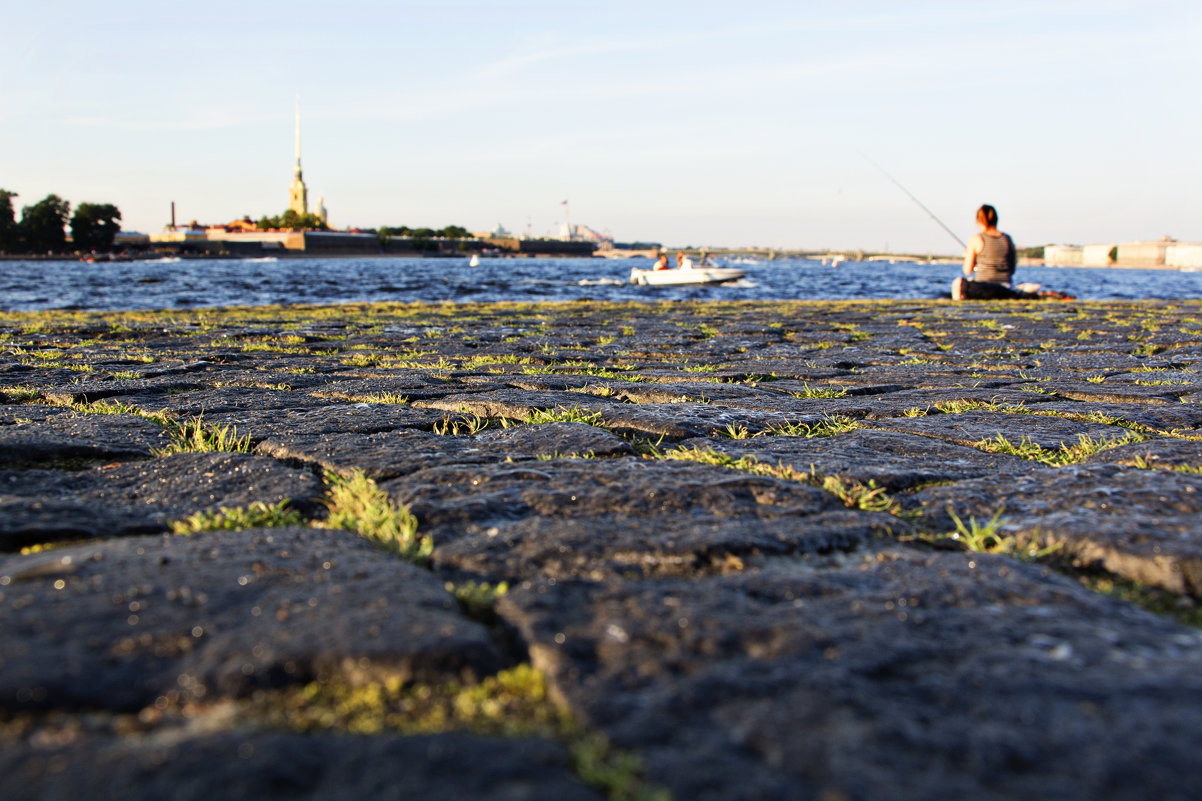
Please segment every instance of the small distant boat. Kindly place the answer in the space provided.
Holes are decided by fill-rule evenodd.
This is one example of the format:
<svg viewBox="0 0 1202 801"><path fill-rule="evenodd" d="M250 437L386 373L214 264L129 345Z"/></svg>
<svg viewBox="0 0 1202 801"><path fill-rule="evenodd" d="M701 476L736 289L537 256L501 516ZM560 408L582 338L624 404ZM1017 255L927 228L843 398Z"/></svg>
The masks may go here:
<svg viewBox="0 0 1202 801"><path fill-rule="evenodd" d="M118 262L130 262L135 261L133 257L125 254L111 253L95 253L84 256L79 260L89 263Z"/></svg>
<svg viewBox="0 0 1202 801"><path fill-rule="evenodd" d="M480 264L480 260L479 255L473 254L470 258L469 263L469 267L478 267Z"/></svg>
<svg viewBox="0 0 1202 801"><path fill-rule="evenodd" d="M735 268L713 267L695 267L688 269L673 269L659 270L632 268L629 283L638 285L655 286L688 285L693 284L719 284L739 280L747 274L745 270Z"/></svg>

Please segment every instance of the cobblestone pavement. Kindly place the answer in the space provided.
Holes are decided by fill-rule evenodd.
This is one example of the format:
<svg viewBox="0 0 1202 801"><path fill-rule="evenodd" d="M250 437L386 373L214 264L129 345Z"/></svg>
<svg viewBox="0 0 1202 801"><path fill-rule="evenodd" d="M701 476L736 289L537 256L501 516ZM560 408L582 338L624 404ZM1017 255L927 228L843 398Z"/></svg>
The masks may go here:
<svg viewBox="0 0 1202 801"><path fill-rule="evenodd" d="M960 304L904 302L352 305L142 313L0 315L0 796L6 798L299 798L1061 799L1202 798L1202 612L1202 302Z"/></svg>

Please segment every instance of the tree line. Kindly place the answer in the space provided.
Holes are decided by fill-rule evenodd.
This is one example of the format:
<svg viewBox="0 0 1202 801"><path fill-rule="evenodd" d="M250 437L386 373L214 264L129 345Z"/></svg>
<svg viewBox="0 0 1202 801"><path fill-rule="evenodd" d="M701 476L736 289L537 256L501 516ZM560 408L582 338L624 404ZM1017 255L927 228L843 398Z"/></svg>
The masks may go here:
<svg viewBox="0 0 1202 801"><path fill-rule="evenodd" d="M22 208L20 219L16 218L12 200L18 194L0 188L0 253L61 253L71 250L80 252L111 250L116 234L120 231L121 213L114 204L81 202L72 216L70 203L52 193L37 203ZM66 231L69 223L72 240L68 246Z"/></svg>
<svg viewBox="0 0 1202 801"><path fill-rule="evenodd" d="M328 230L327 224L319 215L312 213L298 213L293 209L289 209L281 214L273 217L265 215L255 224L260 230L283 229L298 231L307 229L314 230Z"/></svg>
<svg viewBox="0 0 1202 801"><path fill-rule="evenodd" d="M456 225L449 225L441 229L433 229L428 227L412 228L405 226L382 226L376 232L383 247L394 237L401 237L408 238L413 249L420 251L437 250L436 240L442 239L449 240L462 240L469 239L473 236L466 228ZM460 250L468 247L467 243L460 241Z"/></svg>
<svg viewBox="0 0 1202 801"><path fill-rule="evenodd" d="M441 229L433 229L428 227L412 228L405 226L384 226L378 229L378 233L385 236L406 237L425 240L441 238L446 239L464 239L471 238L472 234L464 227L456 225L449 225Z"/></svg>

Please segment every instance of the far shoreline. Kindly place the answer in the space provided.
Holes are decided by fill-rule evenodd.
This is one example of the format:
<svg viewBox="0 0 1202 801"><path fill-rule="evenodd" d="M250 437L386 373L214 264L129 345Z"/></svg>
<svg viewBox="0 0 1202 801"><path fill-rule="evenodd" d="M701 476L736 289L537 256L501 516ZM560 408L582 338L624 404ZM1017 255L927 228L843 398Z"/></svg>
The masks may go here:
<svg viewBox="0 0 1202 801"><path fill-rule="evenodd" d="M231 253L175 253L168 251L149 254L0 254L0 262L74 262L104 264L130 262L217 261L302 260L309 259L345 260L366 258L435 260L440 261L471 259L472 253L339 252L320 253L303 251L281 250L252 255ZM679 251L693 255L703 253L718 258L749 258L772 262L794 260L823 261L838 256L842 262L905 262L929 266L947 266L961 263L958 258L949 256L917 258L910 254L875 254L860 260L833 253L726 250L695 248L664 248L665 252ZM624 253L611 251L584 254L502 253L484 255L474 254L485 260L618 260L655 258L647 251L635 251ZM1159 264L1112 263L1104 265L1077 265L1049 264L1039 258L1021 258L1019 267L1044 267L1052 269L1151 270L1162 272L1195 272L1190 268ZM95 261L89 260L89 255L96 255Z"/></svg>

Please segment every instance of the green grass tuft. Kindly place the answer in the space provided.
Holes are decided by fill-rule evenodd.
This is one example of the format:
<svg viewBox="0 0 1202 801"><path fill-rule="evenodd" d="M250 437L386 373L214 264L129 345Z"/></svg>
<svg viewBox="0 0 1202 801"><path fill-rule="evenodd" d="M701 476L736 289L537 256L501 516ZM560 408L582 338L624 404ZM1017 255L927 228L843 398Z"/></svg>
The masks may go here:
<svg viewBox="0 0 1202 801"><path fill-rule="evenodd" d="M0 389L0 397L3 397L3 402L11 404L22 404L35 403L41 400L42 396L40 391L31 387L15 386Z"/></svg>
<svg viewBox="0 0 1202 801"><path fill-rule="evenodd" d="M602 791L610 801L670 801L671 795L667 789L649 786L642 777L644 766L642 759L634 754L614 748L603 734L595 733L577 737L570 743L569 750L573 769L580 778L590 785Z"/></svg>
<svg viewBox="0 0 1202 801"><path fill-rule="evenodd" d="M464 435L474 435L487 428L489 424L487 420L473 414L461 414L457 419L453 419L448 415L444 415L442 421L434 424L432 430L434 434L455 436Z"/></svg>
<svg viewBox="0 0 1202 801"><path fill-rule="evenodd" d="M407 685L397 678L354 684L329 679L260 695L244 714L266 725L299 732L333 731L351 734L374 735L389 731L413 734L465 731L499 736L554 736L572 726L569 714L549 701L544 674L527 665L520 665L475 683L421 684Z"/></svg>
<svg viewBox="0 0 1202 801"><path fill-rule="evenodd" d="M834 436L859 429L861 425L859 421L844 415L824 416L822 420L814 424L796 423L787 423L772 427L756 436L785 436L813 438Z"/></svg>
<svg viewBox="0 0 1202 801"><path fill-rule="evenodd" d="M802 399L833 399L847 397L848 391L846 387L837 386L831 387L817 387L811 388L807 383L803 383L803 391L791 393L795 398Z"/></svg>
<svg viewBox="0 0 1202 801"><path fill-rule="evenodd" d="M533 363L533 358L526 356L519 356L511 354L504 355L480 355L467 359L462 362L462 369L473 370L488 366L508 364L527 365Z"/></svg>
<svg viewBox="0 0 1202 801"><path fill-rule="evenodd" d="M1095 439L1087 434L1080 434L1076 445L1062 444L1060 449L1048 449L1030 441L1025 437L1017 444L1013 444L1000 433L996 437L975 442L973 446L988 453L1004 453L1056 467L1083 462L1094 454L1123 445L1145 441L1148 437L1133 431L1128 431L1123 437L1112 439Z"/></svg>
<svg viewBox="0 0 1202 801"><path fill-rule="evenodd" d="M508 585L505 581L494 585L484 582L467 581L461 583L447 582L445 587L455 598L468 616L476 620L489 620L494 617L494 608L497 600L508 592Z"/></svg>
<svg viewBox="0 0 1202 801"><path fill-rule="evenodd" d="M743 424L736 425L732 423L727 425L723 431L719 432L719 435L738 440L747 439L750 435L749 429Z"/></svg>
<svg viewBox="0 0 1202 801"><path fill-rule="evenodd" d="M255 502L246 507L232 508L220 508L215 511L202 511L183 519L172 522L170 526L173 532L178 535L187 535L216 530L239 530L257 528L302 525L306 522L298 511L288 508L289 501L285 499L274 505L268 505L262 502Z"/></svg>
<svg viewBox="0 0 1202 801"><path fill-rule="evenodd" d="M874 480L869 480L868 485L853 479L848 479L835 475L821 475L812 471L810 481L836 497L848 508L864 511L881 512L896 514L900 511L896 503L887 493L885 488L877 486Z"/></svg>
<svg viewBox="0 0 1202 801"><path fill-rule="evenodd" d="M982 523L971 517L967 523L949 510L949 514L955 525L955 531L933 538L937 540L950 540L960 543L965 549L973 552L1006 555L1025 561L1034 561L1053 554L1061 548L1060 544L1046 544L1040 536L1022 538L1017 536L1002 534L1001 529L1008 521L1002 516L1003 510L999 509L989 521Z"/></svg>
<svg viewBox="0 0 1202 801"><path fill-rule="evenodd" d="M347 400L351 402L361 403L388 405L407 405L410 400L408 396L395 393L369 393L360 395L347 396Z"/></svg>
<svg viewBox="0 0 1202 801"><path fill-rule="evenodd" d="M239 437L236 429L233 425L226 426L206 425L201 417L187 419L181 422L170 418L163 417L162 421L171 441L167 447L155 450L155 455L162 456L180 453L232 452L247 453L252 450L252 440L249 434Z"/></svg>
<svg viewBox="0 0 1202 801"><path fill-rule="evenodd" d="M652 785L643 778L644 766L641 758L614 746L602 733L585 730L568 709L552 700L545 674L525 663L475 682L451 682L443 684L407 684L395 677L352 684L334 679L314 681L304 686L260 692L239 710L239 719L248 725L305 733L332 732L361 735L376 735L392 732L411 735L469 731L480 735L510 737L545 737L565 744L575 774L611 801L671 801L669 791Z"/></svg>
<svg viewBox="0 0 1202 801"><path fill-rule="evenodd" d="M1098 570L1069 571L1081 584L1098 593L1134 604L1153 613L1171 618L1184 625L1202 629L1202 608L1195 599L1179 595L1173 592Z"/></svg>
<svg viewBox="0 0 1202 801"><path fill-rule="evenodd" d="M348 478L327 472L327 506L330 511L325 523L326 527L354 531L385 550L417 563L427 563L433 550L433 542L429 536L419 537L417 520L405 506L398 506L361 470L355 470Z"/></svg>
<svg viewBox="0 0 1202 801"><path fill-rule="evenodd" d="M600 421L602 416L600 412L590 412L575 406L570 407L558 406L553 409L534 409L527 415L526 423L537 424L560 422L578 422L600 427Z"/></svg>
<svg viewBox="0 0 1202 801"><path fill-rule="evenodd" d="M900 513L900 508L887 493L885 488L879 487L871 479L868 484L834 475L823 475L812 468L807 473L785 464L772 465L758 460L751 455L736 458L711 448L688 448L678 448L659 454L660 458L719 466L753 475L805 483L823 490L835 496L848 508L864 511Z"/></svg>

